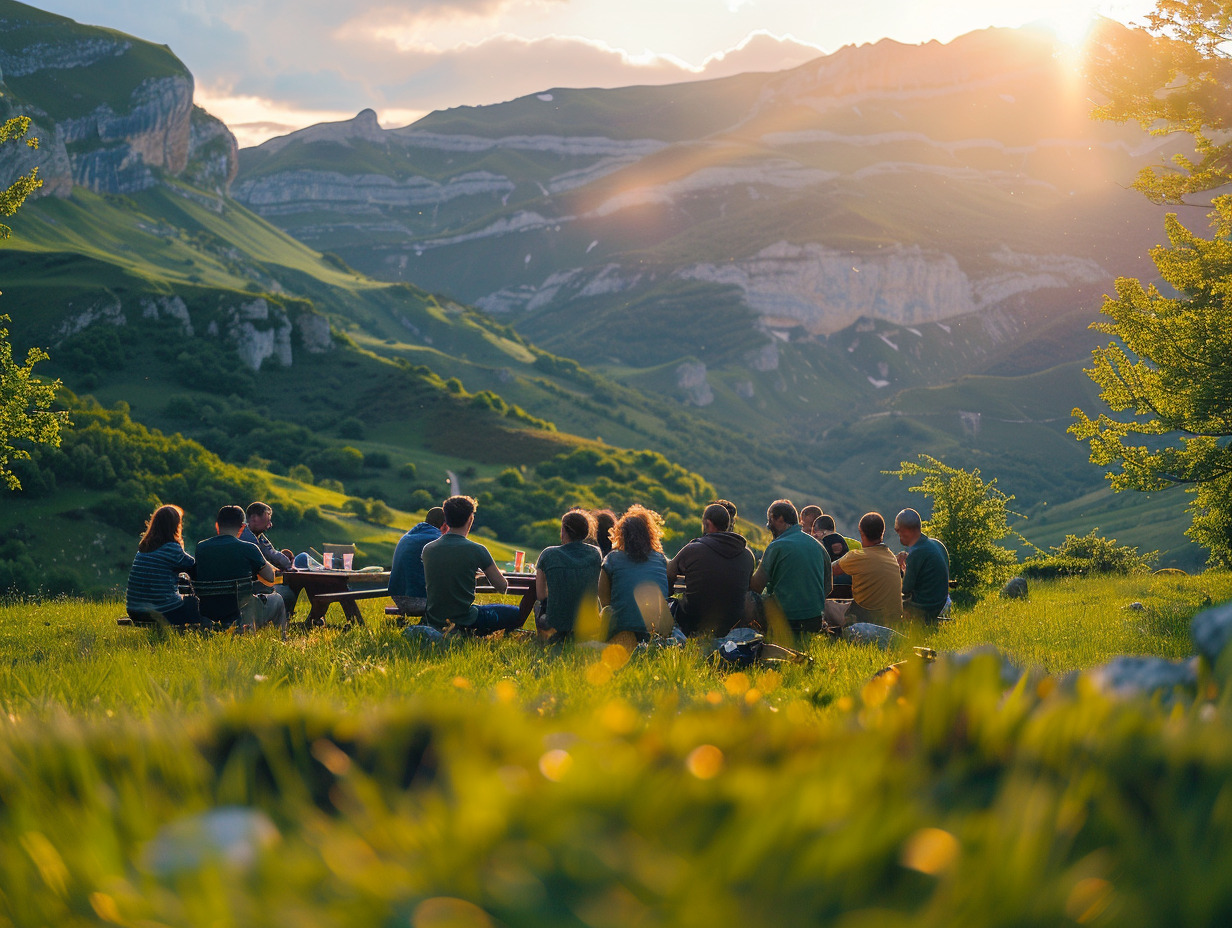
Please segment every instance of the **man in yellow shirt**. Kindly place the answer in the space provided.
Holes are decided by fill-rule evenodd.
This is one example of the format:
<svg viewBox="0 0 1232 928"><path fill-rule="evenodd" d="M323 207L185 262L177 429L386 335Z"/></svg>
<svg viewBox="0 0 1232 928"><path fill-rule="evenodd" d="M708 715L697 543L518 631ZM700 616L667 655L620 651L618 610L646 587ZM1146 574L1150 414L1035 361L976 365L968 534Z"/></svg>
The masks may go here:
<svg viewBox="0 0 1232 928"><path fill-rule="evenodd" d="M851 550L833 563L833 573L851 576L853 601L850 605L833 602L827 602L826 623L832 626L845 626L858 622L869 622L881 625L891 624L902 620L902 577L897 559L884 544L885 521L879 513L873 512L864 515L858 524L863 548Z"/></svg>

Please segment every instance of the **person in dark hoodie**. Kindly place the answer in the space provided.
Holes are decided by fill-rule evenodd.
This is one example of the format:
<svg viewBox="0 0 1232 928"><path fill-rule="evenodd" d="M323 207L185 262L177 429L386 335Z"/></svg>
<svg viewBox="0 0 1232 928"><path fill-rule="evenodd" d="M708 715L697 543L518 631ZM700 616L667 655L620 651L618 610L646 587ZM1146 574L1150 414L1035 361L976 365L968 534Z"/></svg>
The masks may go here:
<svg viewBox="0 0 1232 928"><path fill-rule="evenodd" d="M389 594L404 615L423 615L426 609L426 586L422 555L424 546L440 537L445 521L444 509L435 506L426 513L425 520L415 525L400 539L395 548L388 585Z"/></svg>
<svg viewBox="0 0 1232 928"><path fill-rule="evenodd" d="M551 641L572 636L579 615L591 618L590 624L597 627L598 609L598 582L602 559L599 548L588 541L595 533L595 518L585 510L573 509L561 517L560 545L544 549L537 560L535 594L541 606L536 618L536 626L542 636Z"/></svg>
<svg viewBox="0 0 1232 928"><path fill-rule="evenodd" d="M684 575L686 591L670 603L675 623L689 636L723 636L743 620L746 600L756 561L744 537L731 530L731 514L723 505L716 503L705 508L702 518L703 535L687 544L667 565L668 582L673 585L677 577Z"/></svg>

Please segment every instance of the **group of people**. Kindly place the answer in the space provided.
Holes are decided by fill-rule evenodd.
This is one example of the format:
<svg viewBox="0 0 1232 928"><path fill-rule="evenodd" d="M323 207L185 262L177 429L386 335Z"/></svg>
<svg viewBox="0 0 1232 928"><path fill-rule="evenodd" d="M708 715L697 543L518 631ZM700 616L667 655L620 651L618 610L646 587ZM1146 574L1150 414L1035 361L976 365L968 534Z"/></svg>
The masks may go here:
<svg viewBox="0 0 1232 928"><path fill-rule="evenodd" d="M453 629L479 636L522 627L532 614L539 634L549 641L579 636L632 643L678 629L688 636L723 636L738 627L789 629L794 635L837 629L860 621L892 626L905 618L935 622L948 604L948 553L941 543L924 535L918 511L903 509L892 526L905 550L895 556L884 544L885 521L874 511L860 519L858 540L838 534L833 518L811 504L798 511L788 499L775 500L766 511L766 526L773 537L759 563L745 537L736 531L737 508L728 500L715 500L701 512L701 533L669 560L662 549L663 521L656 512L635 504L619 517L609 511L569 510L560 519L560 544L543 550L536 563L535 580L518 604L476 604L476 584L481 575L497 593L506 593L509 584L486 547L470 539L478 505L473 498L456 494L434 508L396 543L387 591L401 612L439 630ZM285 627L295 607L297 588L275 582L276 573L297 570L291 551L277 549L264 534L273 524L273 507L257 500L244 509L231 505L218 510L214 537L198 542L195 558L183 548L183 511L175 505L160 506L149 518L130 572L126 597L129 616L159 619L177 625L214 622ZM199 596L180 592L179 574L192 576ZM251 593L253 583L269 585L269 592Z"/></svg>
<svg viewBox="0 0 1232 928"><path fill-rule="evenodd" d="M475 604L476 580L481 574L498 594L507 591L507 581L484 546L469 539L478 504L468 496L452 496L404 535L395 549L388 591L400 610L439 630L454 628L477 636L522 627L533 612L538 632L548 640L575 636L634 642L680 629L687 636L723 636L736 627L785 628L797 635L839 628L861 621L885 625L908 619L935 622L948 604L948 553L942 543L923 534L919 512L904 508L895 519L894 529L906 550L896 555L884 545L885 521L878 513L868 513L859 522L859 540L839 535L832 518L813 505L798 512L789 500L777 500L767 509L766 525L773 537L759 564L743 535L735 531L737 509L729 500L715 500L701 513L701 533L669 560L662 551L662 518L644 506L634 505L618 518L606 511L569 510L560 519L560 544L543 550L536 565L535 581L519 605ZM683 581L684 591L673 597L677 581Z"/></svg>
<svg viewBox="0 0 1232 928"><path fill-rule="evenodd" d="M132 619L164 621L178 626L211 623L263 626L272 623L285 633L288 617L293 612L298 591L275 583L277 570L294 571L290 552L275 549L263 533L273 524L273 507L256 500L246 510L236 505L223 506L216 516L214 536L198 542L195 557L187 554L183 545L183 509L172 504L158 507L148 520L130 571L126 591L126 611ZM184 594L178 586L181 573L192 577L197 594ZM270 587L270 593L251 593L254 581Z"/></svg>

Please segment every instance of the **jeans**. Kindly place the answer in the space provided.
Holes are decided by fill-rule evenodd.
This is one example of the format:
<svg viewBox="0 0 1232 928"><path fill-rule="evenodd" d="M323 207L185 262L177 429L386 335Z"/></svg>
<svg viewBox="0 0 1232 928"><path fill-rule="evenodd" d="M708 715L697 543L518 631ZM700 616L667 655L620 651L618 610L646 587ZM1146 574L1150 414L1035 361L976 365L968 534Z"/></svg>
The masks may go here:
<svg viewBox="0 0 1232 928"><path fill-rule="evenodd" d="M526 619L521 614L518 606L502 604L476 605L478 616L476 622L468 626L463 626L459 629L475 636L487 636L501 630L510 630L520 628Z"/></svg>

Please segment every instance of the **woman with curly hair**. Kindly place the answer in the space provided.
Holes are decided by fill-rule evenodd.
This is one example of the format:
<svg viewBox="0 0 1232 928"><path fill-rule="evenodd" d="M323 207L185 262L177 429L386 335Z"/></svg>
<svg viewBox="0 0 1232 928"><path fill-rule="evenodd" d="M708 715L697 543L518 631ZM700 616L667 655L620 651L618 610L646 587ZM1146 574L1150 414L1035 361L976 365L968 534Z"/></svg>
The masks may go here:
<svg viewBox="0 0 1232 928"><path fill-rule="evenodd" d="M198 600L195 596L182 597L177 588L178 575L183 572L195 577L195 559L184 551L182 540L183 510L174 504L157 507L148 520L130 571L126 593L126 612L134 619L159 619L175 625L201 623Z"/></svg>
<svg viewBox="0 0 1232 928"><path fill-rule="evenodd" d="M612 550L603 561L598 590L602 618L607 619L607 638L612 639L618 636L635 641L646 640L652 633L662 635L670 633L672 622L667 603L669 592L667 577L667 561L662 551L661 540L663 521L659 514L640 505L632 505L618 520L612 531Z"/></svg>

